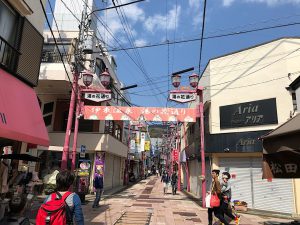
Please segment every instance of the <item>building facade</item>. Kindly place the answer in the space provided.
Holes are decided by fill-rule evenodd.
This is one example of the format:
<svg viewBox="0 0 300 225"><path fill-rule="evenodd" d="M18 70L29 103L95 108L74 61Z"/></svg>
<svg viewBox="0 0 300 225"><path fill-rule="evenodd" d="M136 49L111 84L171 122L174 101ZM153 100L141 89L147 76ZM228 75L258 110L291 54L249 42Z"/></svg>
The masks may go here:
<svg viewBox="0 0 300 225"><path fill-rule="evenodd" d="M207 190L210 188L210 169L218 169L230 172L231 176L233 199L248 202L248 208L292 214L300 214L295 202L300 201L295 193L299 188L297 182L292 179L278 179L262 180L262 144L261 137L289 119L294 111L292 94L286 89L297 76L300 70L298 63L300 56L297 52L300 44L300 38L282 38L226 55L211 59L207 65L201 77L199 85L204 87L204 104L206 171ZM199 123L188 125L187 132L192 141L186 149L189 167L191 187L191 192L199 196L201 192L201 181L199 177L201 173L201 164L199 154L199 129Z"/></svg>
<svg viewBox="0 0 300 225"><path fill-rule="evenodd" d="M43 44L43 35L42 37L44 17L40 3L38 4L34 1L12 1L0 0L0 81L0 138L1 154L10 154L29 153L35 155L31 148L37 145L49 146L49 139L46 128L43 121L39 103L34 89L38 84L40 61ZM19 161L19 168L23 165L29 167L29 171L35 171L35 164L31 165ZM35 45L31 44L35 41Z"/></svg>
<svg viewBox="0 0 300 225"><path fill-rule="evenodd" d="M45 163L41 169L42 177L52 172L60 166L61 162L70 103L71 84L73 80L73 76L70 65L72 57L74 53L74 46L78 37L78 22L64 4L57 0L57 4L54 9L54 16L57 20L52 22L52 27L54 31L54 38L49 31L44 31L45 45L44 43L42 62L40 70L39 83L36 91L41 102L44 120L48 130L50 139L50 146L46 148L38 146L39 156L45 160ZM104 190L114 188L123 184L125 166L128 150L127 142L124 136L123 121L101 121L85 120L80 116L76 152L77 150L76 163L76 170L81 171L81 165L87 165L88 169L88 176L84 173L78 173L78 190L82 182L92 191L92 182L96 168L103 172L104 178ZM88 54L84 63L94 73L93 78L93 83L89 88L104 89L98 76L107 69L111 77L111 81L109 88L112 94L112 98L110 101L99 103L81 98L85 105L109 105L120 106L130 105L125 93L120 90L122 85L117 76L117 65L113 57L107 53L98 53L105 48L97 36L96 31L96 23L92 23L89 32L92 38L91 47L93 51ZM81 19L81 14L85 9L84 4L81 9L82 1L64 1L77 8L68 8ZM86 8L90 13L92 8L94 8L93 1L89 1ZM70 151L72 150L73 142L73 133L70 138ZM60 58L59 52L62 53L66 70ZM84 86L82 79L79 79L79 85ZM72 160L68 159L68 166L69 168ZM60 30L57 32L55 21ZM73 122L72 132L74 128L74 120ZM53 41L56 39L58 45ZM71 158L72 153L68 152Z"/></svg>

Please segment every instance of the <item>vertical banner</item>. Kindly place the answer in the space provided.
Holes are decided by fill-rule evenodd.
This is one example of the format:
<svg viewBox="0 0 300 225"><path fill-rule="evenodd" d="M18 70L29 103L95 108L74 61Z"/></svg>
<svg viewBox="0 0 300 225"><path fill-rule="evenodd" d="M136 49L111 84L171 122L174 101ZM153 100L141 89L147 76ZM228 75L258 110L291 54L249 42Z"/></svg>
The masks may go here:
<svg viewBox="0 0 300 225"><path fill-rule="evenodd" d="M96 172L101 176L104 178L105 164L105 152L96 152L95 157L95 171L94 178L96 174Z"/></svg>
<svg viewBox="0 0 300 225"><path fill-rule="evenodd" d="M146 151L150 151L150 141L145 141L145 145L144 150Z"/></svg>
<svg viewBox="0 0 300 225"><path fill-rule="evenodd" d="M145 132L141 132L141 139L140 146L140 150L142 153L145 149L145 134L146 136Z"/></svg>

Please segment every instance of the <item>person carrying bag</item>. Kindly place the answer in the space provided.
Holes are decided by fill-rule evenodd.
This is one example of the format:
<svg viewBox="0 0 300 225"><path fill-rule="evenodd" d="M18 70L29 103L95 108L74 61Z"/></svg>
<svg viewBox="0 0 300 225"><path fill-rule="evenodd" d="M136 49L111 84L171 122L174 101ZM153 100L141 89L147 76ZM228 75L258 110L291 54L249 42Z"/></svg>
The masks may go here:
<svg viewBox="0 0 300 225"><path fill-rule="evenodd" d="M220 171L221 170L212 170L212 174L211 172L212 178L212 186L211 191L208 196L210 196L209 199L210 208L208 208L208 221L209 225L212 225L213 218L212 216L214 212L215 217L216 217L225 225L229 225L229 224L224 218L221 213L220 208L221 190L221 186L218 178ZM208 199L205 200L208 201Z"/></svg>

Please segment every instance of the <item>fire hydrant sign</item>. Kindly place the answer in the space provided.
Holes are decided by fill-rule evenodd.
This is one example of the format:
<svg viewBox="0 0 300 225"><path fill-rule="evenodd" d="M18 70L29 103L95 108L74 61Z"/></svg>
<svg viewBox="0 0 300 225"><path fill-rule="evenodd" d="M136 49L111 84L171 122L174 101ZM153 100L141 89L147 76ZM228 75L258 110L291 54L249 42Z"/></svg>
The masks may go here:
<svg viewBox="0 0 300 225"><path fill-rule="evenodd" d="M169 98L170 100L182 103L185 103L196 100L196 98L197 96L195 91L187 90L178 90L174 91L171 91L170 94Z"/></svg>
<svg viewBox="0 0 300 225"><path fill-rule="evenodd" d="M85 93L84 96L85 99L97 102L101 102L110 100L111 98L111 93Z"/></svg>
<svg viewBox="0 0 300 225"><path fill-rule="evenodd" d="M147 121L151 121L164 122L162 121L171 122L196 122L196 112L195 108L165 108L143 107L132 107L110 106L84 106L84 119L91 120L120 120L127 121L125 120L134 121L139 121L143 117Z"/></svg>

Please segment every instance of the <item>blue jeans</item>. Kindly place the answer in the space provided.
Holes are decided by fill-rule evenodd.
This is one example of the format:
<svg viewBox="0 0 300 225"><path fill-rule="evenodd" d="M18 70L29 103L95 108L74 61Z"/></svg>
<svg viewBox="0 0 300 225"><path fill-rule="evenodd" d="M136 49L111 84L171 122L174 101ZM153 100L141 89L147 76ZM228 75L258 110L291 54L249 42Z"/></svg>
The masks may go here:
<svg viewBox="0 0 300 225"><path fill-rule="evenodd" d="M104 189L96 189L96 197L93 204L93 207L99 206L99 203L101 198L102 190Z"/></svg>

